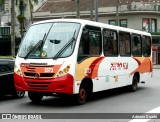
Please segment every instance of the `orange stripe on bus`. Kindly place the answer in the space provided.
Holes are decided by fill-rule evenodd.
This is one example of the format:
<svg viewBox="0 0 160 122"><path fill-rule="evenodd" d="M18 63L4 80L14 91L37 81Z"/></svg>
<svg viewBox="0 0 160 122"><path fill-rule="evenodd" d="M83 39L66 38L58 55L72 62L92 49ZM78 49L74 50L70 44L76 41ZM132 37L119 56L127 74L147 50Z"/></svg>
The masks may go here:
<svg viewBox="0 0 160 122"><path fill-rule="evenodd" d="M152 62L151 62L150 58L147 57L147 58L144 58L143 62L141 62L141 65L131 73L130 74L134 74L135 72L140 72L140 73L151 72L152 71L152 66L151 66L152 65ZM137 60L136 61L137 61ZM138 63L138 62L137 63Z"/></svg>
<svg viewBox="0 0 160 122"><path fill-rule="evenodd" d="M76 78L74 78L78 81L80 81L86 76L85 71L87 69L88 69L92 62L98 58L96 57L90 57L92 58L88 58L83 61L79 64L77 62L76 67Z"/></svg>

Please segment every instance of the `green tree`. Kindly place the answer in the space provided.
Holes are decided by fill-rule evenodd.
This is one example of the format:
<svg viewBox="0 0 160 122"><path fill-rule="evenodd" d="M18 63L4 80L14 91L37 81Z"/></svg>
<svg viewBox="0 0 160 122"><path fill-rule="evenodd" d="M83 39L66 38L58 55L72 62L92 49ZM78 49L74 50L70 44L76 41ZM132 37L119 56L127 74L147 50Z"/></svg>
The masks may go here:
<svg viewBox="0 0 160 122"><path fill-rule="evenodd" d="M0 12L3 12L4 8L4 0L0 0ZM2 15L0 13L0 26L1 24L1 19Z"/></svg>
<svg viewBox="0 0 160 122"><path fill-rule="evenodd" d="M20 24L20 28L21 36L22 38L24 34L23 34L25 29L24 24L24 22L26 18L24 15L24 2L26 2L26 0L16 0L16 5L18 5L19 9L19 13L20 13L17 17L18 20ZM33 23L33 15L32 15L34 7L34 4L38 4L38 0L27 0L27 3L28 1L30 11L31 23Z"/></svg>
<svg viewBox="0 0 160 122"><path fill-rule="evenodd" d="M28 1L30 10L31 23L33 23L33 14L32 14L34 9L34 5L37 5L39 0L27 0ZM27 1L25 0L16 0L16 4L18 4L19 1L19 4L22 4L22 2Z"/></svg>
<svg viewBox="0 0 160 122"><path fill-rule="evenodd" d="M20 13L17 17L18 22L19 20L20 25L20 29L21 37L23 37L24 33L23 35L25 27L24 26L25 17L24 16L24 1L22 0L17 1L17 0L16 1L16 6L18 1L20 3L18 5L19 9L19 13Z"/></svg>
<svg viewBox="0 0 160 122"><path fill-rule="evenodd" d="M5 0L0 0L0 5L3 5Z"/></svg>
<svg viewBox="0 0 160 122"><path fill-rule="evenodd" d="M4 1L6 0L0 0L0 12L3 12L4 8ZM1 14L0 16L1 18Z"/></svg>

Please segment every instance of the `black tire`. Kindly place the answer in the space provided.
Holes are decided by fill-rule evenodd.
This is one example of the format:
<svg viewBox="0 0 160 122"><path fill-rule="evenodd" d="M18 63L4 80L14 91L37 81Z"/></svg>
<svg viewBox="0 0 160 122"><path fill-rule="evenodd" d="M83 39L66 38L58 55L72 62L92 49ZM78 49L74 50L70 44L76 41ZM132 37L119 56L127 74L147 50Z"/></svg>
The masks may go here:
<svg viewBox="0 0 160 122"><path fill-rule="evenodd" d="M18 90L14 91L15 92L11 95L15 98L23 98L25 94L25 91L19 91Z"/></svg>
<svg viewBox="0 0 160 122"><path fill-rule="evenodd" d="M137 90L138 86L138 81L139 83L137 75L135 75L133 76L132 85L129 86L129 90L132 92L135 92Z"/></svg>
<svg viewBox="0 0 160 122"><path fill-rule="evenodd" d="M34 92L28 92L28 96L30 100L34 103L38 103L42 100L43 96L43 94L42 93Z"/></svg>
<svg viewBox="0 0 160 122"><path fill-rule="evenodd" d="M78 95L77 93L75 97L76 101L77 104L81 105L85 103L86 103L88 95L88 92L86 88L82 86L81 86L79 90L79 91Z"/></svg>

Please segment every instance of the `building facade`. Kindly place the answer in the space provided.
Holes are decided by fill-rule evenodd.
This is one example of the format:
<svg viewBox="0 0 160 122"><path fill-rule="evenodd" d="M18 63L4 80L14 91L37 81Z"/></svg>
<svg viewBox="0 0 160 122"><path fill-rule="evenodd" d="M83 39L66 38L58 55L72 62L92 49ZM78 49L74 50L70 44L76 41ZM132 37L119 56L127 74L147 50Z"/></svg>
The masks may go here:
<svg viewBox="0 0 160 122"><path fill-rule="evenodd" d="M98 21L103 23L121 26L124 27L148 32L152 34L153 44L153 64L160 64L160 1L158 0L114 0L110 1L106 0L98 0ZM34 15L34 19L35 23L37 21L49 19L66 18L76 18L77 14L77 0L49 0L44 4L32 15ZM95 9L94 1L96 0L79 0L79 4L80 18L83 19L92 20L94 21L96 17L95 16L95 12L94 7Z"/></svg>

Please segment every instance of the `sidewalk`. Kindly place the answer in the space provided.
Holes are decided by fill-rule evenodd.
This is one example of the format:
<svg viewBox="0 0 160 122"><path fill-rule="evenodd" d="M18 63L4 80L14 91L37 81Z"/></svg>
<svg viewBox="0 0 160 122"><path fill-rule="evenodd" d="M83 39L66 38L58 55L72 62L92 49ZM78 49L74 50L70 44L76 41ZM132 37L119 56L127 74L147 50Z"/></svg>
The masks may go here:
<svg viewBox="0 0 160 122"><path fill-rule="evenodd" d="M153 65L153 69L160 69L160 65Z"/></svg>

